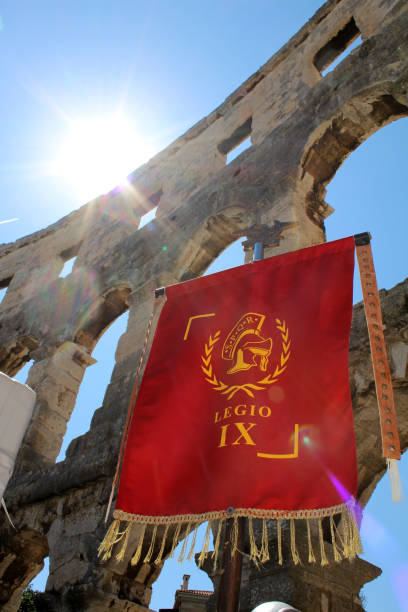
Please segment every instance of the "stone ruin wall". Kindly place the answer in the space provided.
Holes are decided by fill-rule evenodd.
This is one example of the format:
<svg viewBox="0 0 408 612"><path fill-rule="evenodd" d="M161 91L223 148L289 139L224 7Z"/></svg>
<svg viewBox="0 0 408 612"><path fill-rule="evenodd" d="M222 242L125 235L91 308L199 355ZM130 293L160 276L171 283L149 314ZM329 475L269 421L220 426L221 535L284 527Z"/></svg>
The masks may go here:
<svg viewBox="0 0 408 612"><path fill-rule="evenodd" d="M256 223L296 220L297 226L287 232L279 253L323 242L325 238L324 219L333 211L324 200L326 186L348 154L383 125L408 114L408 4L403 0L329 0L280 51L235 91L226 101L153 159L132 174L132 189L98 198L45 229L0 248L0 286L9 286L1 306L0 369L13 377L28 360L34 359L27 382L38 395L34 416L26 434L5 499L19 530L15 533L3 522L0 540L0 604L5 612L17 611L22 590L42 568L43 557L51 557L46 599L53 610L85 610L140 611L148 609L152 585L162 568L145 563L131 568L128 554L122 563L99 564L95 553L105 530L103 522L130 393L156 287L200 276L221 251L236 239L233 232ZM362 609L358 595L361 586L378 574L378 570L364 561L322 569L309 566L277 568L272 560L259 574L251 567L244 571L241 608L245 612L269 597L285 600L307 612ZM359 499L364 505L384 471L374 387L362 304L355 306L350 351L350 368L359 462ZM71 442L64 462L55 463L86 367L93 364L92 351L106 327L129 308L128 326L117 347L116 364L102 406L95 411L89 432ZM391 290L381 292L388 347L391 355L402 448L408 444L408 398L406 368L408 349L408 280ZM321 71L360 31L363 43L323 79ZM227 166L226 154L249 135L253 145ZM154 225L137 230L141 215L158 205ZM66 260L76 255L73 272L65 278L57 278Z"/></svg>

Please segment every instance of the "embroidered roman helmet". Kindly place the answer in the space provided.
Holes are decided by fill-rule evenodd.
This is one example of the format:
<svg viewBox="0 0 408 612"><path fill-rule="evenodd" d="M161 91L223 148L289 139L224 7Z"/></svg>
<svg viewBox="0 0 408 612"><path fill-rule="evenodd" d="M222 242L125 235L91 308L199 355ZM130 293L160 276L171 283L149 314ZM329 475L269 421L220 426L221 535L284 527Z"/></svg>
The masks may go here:
<svg viewBox="0 0 408 612"><path fill-rule="evenodd" d="M240 319L229 333L224 343L222 354L223 359L232 360L233 364L227 372L227 374L233 374L248 370L253 367L257 367L264 372L266 371L273 344L272 339L261 336L260 332L265 316L257 313L245 313Z"/></svg>

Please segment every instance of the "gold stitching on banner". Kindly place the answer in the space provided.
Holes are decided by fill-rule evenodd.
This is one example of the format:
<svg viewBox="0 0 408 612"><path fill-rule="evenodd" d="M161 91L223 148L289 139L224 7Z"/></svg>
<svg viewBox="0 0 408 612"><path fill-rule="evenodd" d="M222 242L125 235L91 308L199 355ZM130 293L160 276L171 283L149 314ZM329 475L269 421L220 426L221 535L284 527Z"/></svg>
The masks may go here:
<svg viewBox="0 0 408 612"><path fill-rule="evenodd" d="M190 317L188 321L183 340L187 340L192 321L195 319L202 318L211 317L215 316L215 313L206 313L208 314L197 315Z"/></svg>
<svg viewBox="0 0 408 612"><path fill-rule="evenodd" d="M264 390L266 385L270 385L276 382L287 367L287 362L291 353L290 349L291 343L289 336L289 330L287 327L286 322L276 318L276 328L281 332L282 349L279 362L276 366L273 373L254 383L246 383L242 385L226 385L223 381L218 379L215 373L211 362L213 349L215 345L220 339L220 329L212 336L210 335L208 341L204 346L204 353L201 357L202 364L201 368L207 382L213 386L214 390L218 391L230 399L239 391L242 391L252 398L254 398L254 391Z"/></svg>

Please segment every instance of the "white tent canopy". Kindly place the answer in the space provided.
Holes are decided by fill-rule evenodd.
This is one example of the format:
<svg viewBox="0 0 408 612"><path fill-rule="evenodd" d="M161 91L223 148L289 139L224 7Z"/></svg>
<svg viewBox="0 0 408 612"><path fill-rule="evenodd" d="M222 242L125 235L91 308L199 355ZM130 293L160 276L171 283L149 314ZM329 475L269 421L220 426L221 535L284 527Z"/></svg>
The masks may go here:
<svg viewBox="0 0 408 612"><path fill-rule="evenodd" d="M12 473L16 457L25 432L32 416L36 395L34 391L28 386L17 381L0 372L0 498L2 498L4 491Z"/></svg>

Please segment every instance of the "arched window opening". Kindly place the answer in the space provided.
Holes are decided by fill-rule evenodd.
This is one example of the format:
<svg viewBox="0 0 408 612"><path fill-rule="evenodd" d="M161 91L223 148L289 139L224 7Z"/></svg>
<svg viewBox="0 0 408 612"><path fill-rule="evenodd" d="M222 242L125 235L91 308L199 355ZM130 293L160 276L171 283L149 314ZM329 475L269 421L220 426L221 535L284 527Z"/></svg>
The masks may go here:
<svg viewBox="0 0 408 612"><path fill-rule="evenodd" d="M408 276L408 268L406 264L406 242L405 221L407 213L404 195L406 191L405 168L408 151L408 117L395 121L379 130L357 148L344 162L328 186L326 200L336 212L325 220L327 240L332 240L366 231L372 233L372 245L379 288L389 289ZM355 301L361 301L361 290L357 269L355 275Z"/></svg>
<svg viewBox="0 0 408 612"><path fill-rule="evenodd" d="M245 238L243 237L230 244L210 265L206 270L205 275L211 274L231 268L244 264L244 253L242 244Z"/></svg>
<svg viewBox="0 0 408 612"><path fill-rule="evenodd" d="M14 375L14 379L22 383L27 384L27 380L30 369L34 363L34 361L32 358L31 360L25 363L23 367Z"/></svg>
<svg viewBox="0 0 408 612"><path fill-rule="evenodd" d="M405 165L408 154L408 118L403 118L388 125L377 132L356 149L340 168L328 186L326 199L336 212L326 220L327 239L331 240L365 231L371 232L378 287L389 289L408 276L405 224L407 214L405 197L406 189ZM406 520L405 504L392 503L389 479L386 473L379 483L365 508L362 526L363 558L383 569L382 575L364 587L367 610L372 602L380 609L402 609L407 596L408 536L405 526ZM404 455L399 464L402 483L408 483L408 456ZM356 269L355 278L355 300L361 300L360 280Z"/></svg>
<svg viewBox="0 0 408 612"><path fill-rule="evenodd" d="M46 583L49 575L49 557L44 558L44 566L42 570L37 575L33 580L31 584L32 591L45 592Z"/></svg>
<svg viewBox="0 0 408 612"><path fill-rule="evenodd" d="M128 319L128 311L126 311L109 326L100 338L92 354L98 362L87 368L78 394L74 410L68 423L60 452L56 462L64 460L67 447L71 441L89 430L92 417L96 409L102 405L106 389L109 383L115 363L115 352L119 339L126 330Z"/></svg>

